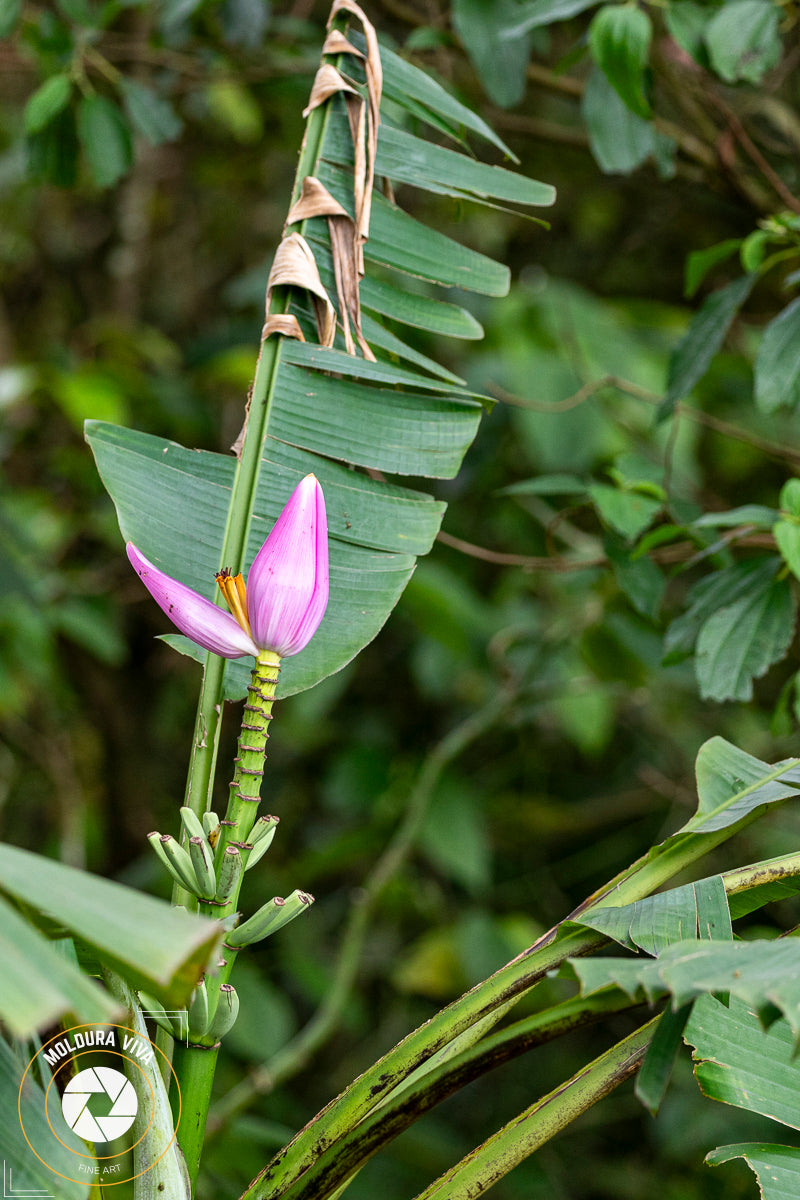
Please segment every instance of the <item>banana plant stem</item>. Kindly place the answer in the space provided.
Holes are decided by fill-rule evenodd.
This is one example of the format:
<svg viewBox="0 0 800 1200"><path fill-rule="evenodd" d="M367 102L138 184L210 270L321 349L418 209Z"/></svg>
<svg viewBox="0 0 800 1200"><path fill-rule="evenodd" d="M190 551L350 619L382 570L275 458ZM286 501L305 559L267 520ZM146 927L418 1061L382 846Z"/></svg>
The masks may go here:
<svg viewBox="0 0 800 1200"><path fill-rule="evenodd" d="M245 705L226 814L220 824L215 853L215 864L219 888L216 900L200 901L200 912L223 920L236 911L243 873L242 868L229 890L222 883L231 854L245 863L252 847L246 840L256 819L280 659L273 651L262 651L254 665ZM205 1129L220 1043L213 1033L213 1017L220 1002L220 990L229 980L238 953L235 948L223 944L224 955L216 974L207 976L205 983L212 1020L209 1033L196 1037L190 1029L187 1043L175 1042L173 1064L180 1090L173 1103L180 1101L182 1108L179 1137L193 1192L196 1184L205 1133Z"/></svg>
<svg viewBox="0 0 800 1200"><path fill-rule="evenodd" d="M586 1066L569 1080L532 1105L422 1192L415 1200L466 1200L481 1194L547 1141L565 1128L579 1116L638 1071L660 1018L655 1017ZM314 1194L321 1198L326 1192L319 1191ZM311 1200L311 1192L306 1192L307 1200Z"/></svg>
<svg viewBox="0 0 800 1200"><path fill-rule="evenodd" d="M284 339L280 337L269 337L261 342L231 496L219 568L227 566L235 573L242 569L265 441L268 431ZM184 802L198 817L211 806L211 793L219 741L224 690L225 661L210 653L206 658L190 758ZM292 193L292 204L300 193L303 179L315 172L330 114L330 105L321 105L312 110L307 121ZM173 903L193 907L194 898L181 890L174 892ZM285 289L284 311L289 311L290 289Z"/></svg>
<svg viewBox="0 0 800 1200"><path fill-rule="evenodd" d="M351 908L340 947L332 984L313 1016L294 1038L220 1098L212 1112L208 1130L209 1136L215 1136L233 1116L253 1102L256 1097L269 1091L301 1069L319 1047L336 1031L357 975L364 942L375 909L384 890L401 868L414 847L439 780L446 767L508 712L517 693L510 687L501 690L480 709L451 730L430 751L414 785L402 820L371 870L360 892L358 903Z"/></svg>
<svg viewBox="0 0 800 1200"><path fill-rule="evenodd" d="M195 1192L204 1140L205 1126L220 1044L206 1047L175 1041L173 1055L173 1067L180 1084L179 1101L175 1090L171 1096L174 1113L176 1104L180 1102L180 1123L178 1131L178 1141L185 1160L192 1196Z"/></svg>
<svg viewBox="0 0 800 1200"><path fill-rule="evenodd" d="M542 936L536 944L408 1035L350 1085L280 1151L244 1193L240 1200L258 1200L292 1194L290 1189L320 1154L343 1136L400 1083L450 1041L476 1023L526 993L546 973L570 957L591 953L607 940L593 931L576 925L588 908L610 904L623 905L643 898L756 819L760 812L756 809L730 824L706 833L679 831L658 848L658 853L643 856L574 910L567 919ZM772 774L777 778L788 769L785 763Z"/></svg>
<svg viewBox="0 0 800 1200"><path fill-rule="evenodd" d="M604 943L604 936L590 930L574 929L554 943L539 945L525 956L525 969L521 971L516 959L474 989L436 1014L426 1025L410 1034L356 1080L290 1143L279 1152L242 1195L240 1200L259 1200L291 1194L291 1185L303 1175L323 1152L356 1125L389 1092L440 1049L482 1017L528 989L549 971L571 956L586 954Z"/></svg>
<svg viewBox="0 0 800 1200"><path fill-rule="evenodd" d="M227 566L237 574L243 564L281 359L282 337L262 338L231 495L219 569ZM267 733L277 677L277 656L271 662L260 656L247 701L262 715L247 722L247 708L226 815L221 828L215 856L217 871L228 846L238 843L243 847L255 821ZM199 817L210 808L221 726L226 661L210 653L206 658L183 802ZM176 1042L173 1054L187 1112L179 1138L189 1165L192 1189L194 1193L218 1048L184 1046ZM293 203L300 193L304 177L315 173L331 111L329 103L314 108L307 121L291 198ZM221 918L235 911L240 884L235 886L223 904L215 904L210 914ZM173 902L192 910L199 908L195 897L177 885L173 889ZM212 983L217 998L222 981L226 983L236 955L230 952L219 974ZM158 1044L167 1053L168 1036L159 1030ZM288 311L291 300L291 289L284 289L283 310ZM210 905L200 904L201 911L209 912Z"/></svg>
<svg viewBox="0 0 800 1200"><path fill-rule="evenodd" d="M247 840L257 816L269 728L277 684L280 660L278 655L270 651L262 651L255 663L244 708L233 777L230 785L227 809L221 824L215 851L215 861L218 871L228 847L234 845L247 849ZM226 916L235 910L239 890L238 886L225 905L212 910L209 915Z"/></svg>
<svg viewBox="0 0 800 1200"><path fill-rule="evenodd" d="M363 1166L369 1158L426 1112L477 1078L534 1047L600 1020L605 1016L637 1007L623 991L617 989L601 997L575 998L520 1021L423 1073L412 1082L406 1081L342 1138L319 1157L302 1176L286 1189L277 1193L281 1200L308 1200L312 1197L331 1197L338 1186Z"/></svg>

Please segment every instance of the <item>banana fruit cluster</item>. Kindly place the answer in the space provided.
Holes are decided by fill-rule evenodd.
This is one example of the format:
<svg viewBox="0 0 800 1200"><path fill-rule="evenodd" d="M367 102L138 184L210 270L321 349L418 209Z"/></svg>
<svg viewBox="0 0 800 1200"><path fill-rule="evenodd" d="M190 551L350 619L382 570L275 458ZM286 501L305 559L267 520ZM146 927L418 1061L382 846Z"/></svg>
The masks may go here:
<svg viewBox="0 0 800 1200"><path fill-rule="evenodd" d="M212 812L204 812L202 822L188 806L180 810L184 837L183 845L170 835L151 832L148 839L162 863L176 882L203 903L222 906L235 903L242 874L257 863L270 847L278 824L278 817L262 816L255 821L248 843L229 843L221 854L216 851L220 828L219 818ZM148 1015L174 1038L213 1045L231 1029L238 1014L239 1000L233 985L202 979L193 992L187 1010L167 1011L151 996L141 994L142 1005ZM313 903L314 896L296 889L289 897L275 897L261 906L253 916L238 924L240 914L234 913L222 918L226 932L223 947L228 956L219 965L225 977L239 949L264 939L281 929Z"/></svg>
<svg viewBox="0 0 800 1200"><path fill-rule="evenodd" d="M177 884L204 902L223 904L234 894L244 871L253 867L268 849L274 837L279 818L271 816L260 816L253 826L248 843L229 844L216 863L214 849L221 824L216 813L209 811L203 814L202 823L190 807L181 807L180 814L186 841L182 844L169 834L163 835L155 831L148 834L148 840L162 863Z"/></svg>

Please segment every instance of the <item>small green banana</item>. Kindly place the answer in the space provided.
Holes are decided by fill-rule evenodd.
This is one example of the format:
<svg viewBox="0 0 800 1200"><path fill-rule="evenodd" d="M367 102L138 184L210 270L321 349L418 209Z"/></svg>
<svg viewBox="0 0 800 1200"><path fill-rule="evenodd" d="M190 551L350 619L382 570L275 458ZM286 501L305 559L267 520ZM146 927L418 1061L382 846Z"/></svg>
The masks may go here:
<svg viewBox="0 0 800 1200"><path fill-rule="evenodd" d="M227 900L234 891L240 880L243 869L242 857L238 847L232 844L227 846L220 862L216 894L218 900L223 901Z"/></svg>
<svg viewBox="0 0 800 1200"><path fill-rule="evenodd" d="M251 917L226 935L226 944L235 949L262 940L287 924L312 904L315 898L308 893L296 890L286 899L277 896L264 905Z"/></svg>
<svg viewBox="0 0 800 1200"><path fill-rule="evenodd" d="M163 864L179 885L195 895L199 894L198 882L189 855L175 840L171 835L162 835L155 831L148 834L148 840Z"/></svg>
<svg viewBox="0 0 800 1200"><path fill-rule="evenodd" d="M214 868L213 855L205 836L191 836L188 843L190 856L200 889L200 896L207 899L213 899L217 889L217 883Z"/></svg>
<svg viewBox="0 0 800 1200"><path fill-rule="evenodd" d="M237 1018L239 1009L239 999L234 987L230 984L222 984L219 989L219 998L216 1011L206 1031L206 1037L218 1040L226 1034L233 1026Z"/></svg>

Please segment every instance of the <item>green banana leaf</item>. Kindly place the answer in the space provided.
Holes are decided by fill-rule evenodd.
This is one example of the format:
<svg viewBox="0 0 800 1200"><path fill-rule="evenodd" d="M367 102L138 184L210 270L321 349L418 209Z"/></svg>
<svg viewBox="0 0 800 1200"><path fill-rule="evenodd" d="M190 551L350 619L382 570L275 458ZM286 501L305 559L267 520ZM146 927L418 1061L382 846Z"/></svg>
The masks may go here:
<svg viewBox="0 0 800 1200"><path fill-rule="evenodd" d="M630 949L639 948L650 954L657 954L667 947L689 938L708 936L730 940L732 936L730 911L724 884L720 876L715 876L619 907L603 907L589 912L577 922L606 934Z"/></svg>
<svg viewBox="0 0 800 1200"><path fill-rule="evenodd" d="M49 1126L44 1091L28 1072L22 1090L21 1085L30 1055L24 1052L19 1044L14 1047L0 1037L0 1156L3 1162L3 1196L31 1200L35 1197L52 1197L56 1200L81 1200L89 1194L89 1183L79 1183L72 1178L77 1154L86 1153L86 1145L64 1124L55 1139ZM37 1146L46 1140L52 1149L47 1164L32 1151L28 1135Z"/></svg>
<svg viewBox="0 0 800 1200"><path fill-rule="evenodd" d="M724 1164L736 1158L743 1158L756 1174L763 1200L795 1200L800 1191L800 1150L794 1147L762 1143L741 1143L717 1148L706 1156L706 1162L713 1166Z"/></svg>
<svg viewBox="0 0 800 1200"><path fill-rule="evenodd" d="M418 136L421 121L459 143L467 130L506 149L486 125L427 76L389 51L381 51L386 105L381 110L369 237L364 246L366 272L360 290L364 333L378 362L344 354L341 333L330 351L310 343L316 338L310 305L296 288L285 299L309 341L271 340L266 412L248 423L247 438L259 440L254 453L245 445L241 465L233 455L189 450L151 435L90 421L85 431L105 485L115 505L122 534L165 571L212 599L215 595L214 575L221 566L246 570L296 483L306 472L315 472L325 492L329 520L331 588L328 610L319 631L305 650L282 664L279 696L306 689L347 664L380 630L410 578L417 556L429 552L446 506L408 480L453 477L475 435L486 400L471 393L452 374L405 344L382 320L461 338L480 336L480 326L449 294L454 287L500 297L509 289L509 269L409 216L384 193L386 183L420 188L465 201L531 207L553 204L552 187ZM311 114L295 194L306 174L318 178L349 214L354 212L353 141L344 106L337 95ZM313 216L296 226L312 248L324 287L333 300L336 294L328 220ZM227 663L219 692L230 698L244 695L250 663ZM365 78L355 57L346 53L342 70L357 91L365 92ZM207 657L187 640L165 629L169 643L204 662ZM419 279L449 291L442 296L420 288ZM357 29L347 36L362 49L366 44ZM241 478L249 470L246 496Z"/></svg>
<svg viewBox="0 0 800 1200"><path fill-rule="evenodd" d="M796 1044L800 1038L800 943L792 938L734 941L687 938L665 950L656 958L616 958L598 957L570 960L567 969L579 979L583 994L588 995L613 985L627 992L633 1000L653 1002L669 994L676 1008L709 994L730 996L741 1001L762 1025L769 1025L783 1015L786 1036ZM721 1020L729 1010L722 1005L714 1010Z"/></svg>
<svg viewBox="0 0 800 1200"><path fill-rule="evenodd" d="M25 1037L50 1026L69 1013L84 1023L112 1021L120 1009L108 994L79 968L72 954L63 952L70 937L89 948L95 959L121 974L134 987L143 987L169 1007L183 1007L202 972L216 956L223 933L218 923L174 908L163 901L16 847L0 845L0 952L4 968L0 973L0 1017L15 1036Z"/></svg>

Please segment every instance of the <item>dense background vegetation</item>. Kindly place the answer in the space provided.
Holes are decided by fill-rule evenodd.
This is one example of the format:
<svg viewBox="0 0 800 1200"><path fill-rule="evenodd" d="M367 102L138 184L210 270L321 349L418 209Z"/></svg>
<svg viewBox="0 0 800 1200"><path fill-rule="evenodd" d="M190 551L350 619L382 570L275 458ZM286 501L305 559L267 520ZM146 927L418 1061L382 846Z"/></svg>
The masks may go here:
<svg viewBox="0 0 800 1200"><path fill-rule="evenodd" d="M762 0L649 8L650 34L636 20L619 38L584 0L442 4L435 0L375 0L368 12L383 36L480 110L520 156L523 171L559 187L551 226L405 191L403 205L513 268L506 300L462 299L485 328L485 340L436 345L437 357L497 402L455 482L436 488L449 505L442 535L378 640L341 674L279 707L264 802L282 821L268 869L250 883L252 903L301 885L319 898L313 913L241 965L242 1011L219 1076L220 1099L243 1077L255 1080L219 1128L207 1194L236 1194L285 1136L406 1030L525 946L600 883L692 813L694 754L714 732L771 761L796 748L795 497L788 483L800 457L792 406L799 397L793 292L798 232L797 34L791 13ZM0 87L0 541L4 602L0 611L2 838L167 894L145 833L174 826L196 703L197 669L154 639L165 625L126 564L113 512L81 435L86 417L118 421L198 447L220 449L236 438L257 349L267 270L283 224L302 130L301 116L321 46L327 3L250 0L35 4L3 0ZM753 1196L756 1186L745 1166L702 1167L702 1154L717 1143L761 1136L757 1119L702 1101L685 1061L657 1121L644 1116L627 1088L496 1187L498 1199L640 1200L658 1183L664 1198ZM405 1197L612 1039L605 1027L527 1057L442 1106L363 1172L347 1195ZM790 806L719 855L725 866L796 848L800 822ZM274 1056L322 1005L316 1053ZM794 923L789 908L772 914L779 927Z"/></svg>

